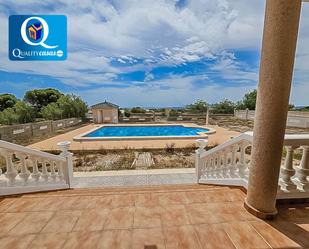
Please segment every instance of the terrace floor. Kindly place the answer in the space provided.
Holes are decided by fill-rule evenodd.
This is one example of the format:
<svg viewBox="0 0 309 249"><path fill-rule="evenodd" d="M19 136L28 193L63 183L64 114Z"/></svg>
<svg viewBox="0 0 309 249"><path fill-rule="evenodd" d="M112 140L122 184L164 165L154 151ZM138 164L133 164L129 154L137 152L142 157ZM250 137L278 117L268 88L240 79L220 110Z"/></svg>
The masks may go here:
<svg viewBox="0 0 309 249"><path fill-rule="evenodd" d="M215 248L275 248L280 249L309 248L309 208L302 206L292 207L281 206L276 220L268 222L259 220L248 213L243 207L243 201L245 194L239 189L235 188L200 185L170 185L170 186L82 189L69 190L23 195L0 200L0 248L53 248L104 248L108 249L119 248L138 248L142 249L165 248L186 248L190 249Z"/></svg>

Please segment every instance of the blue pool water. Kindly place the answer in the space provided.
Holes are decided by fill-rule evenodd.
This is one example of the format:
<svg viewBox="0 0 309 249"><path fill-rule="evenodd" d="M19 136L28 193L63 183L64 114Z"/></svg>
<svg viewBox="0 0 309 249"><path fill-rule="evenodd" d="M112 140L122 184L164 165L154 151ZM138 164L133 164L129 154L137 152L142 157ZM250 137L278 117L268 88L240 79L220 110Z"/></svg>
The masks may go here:
<svg viewBox="0 0 309 249"><path fill-rule="evenodd" d="M208 129L192 127L185 127L181 125L173 125L169 126L105 126L98 129L84 136L87 137L122 137L155 136L191 136L198 135L198 132L205 132L209 131Z"/></svg>

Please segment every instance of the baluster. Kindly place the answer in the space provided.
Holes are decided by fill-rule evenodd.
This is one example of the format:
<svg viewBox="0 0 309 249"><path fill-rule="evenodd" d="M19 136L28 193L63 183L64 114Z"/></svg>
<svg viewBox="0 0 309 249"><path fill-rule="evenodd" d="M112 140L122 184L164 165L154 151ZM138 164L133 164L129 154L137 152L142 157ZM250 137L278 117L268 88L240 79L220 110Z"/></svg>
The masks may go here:
<svg viewBox="0 0 309 249"><path fill-rule="evenodd" d="M232 145L231 148L231 161L229 167L229 176L231 177L235 177L235 172L237 168L236 161L236 153L238 149L238 146L236 145Z"/></svg>
<svg viewBox="0 0 309 249"><path fill-rule="evenodd" d="M216 170L215 160L214 156L211 156L210 162L211 168L211 177L214 178L216 177L216 172L217 168Z"/></svg>
<svg viewBox="0 0 309 249"><path fill-rule="evenodd" d="M5 157L4 152L4 150L0 148L0 156L1 156ZM3 173L1 167L0 169L0 177Z"/></svg>
<svg viewBox="0 0 309 249"><path fill-rule="evenodd" d="M16 170L14 165L12 161L13 152L12 152L8 150L3 149L2 152L5 158L6 164L6 173L4 174L7 179L8 179L8 184L9 186L13 186L15 182L18 171Z"/></svg>
<svg viewBox="0 0 309 249"><path fill-rule="evenodd" d="M207 159L207 164L206 177L210 178L212 176L213 170L211 162L211 156L208 156Z"/></svg>
<svg viewBox="0 0 309 249"><path fill-rule="evenodd" d="M295 171L293 167L293 157L294 151L296 148L297 147L289 146L285 146L286 150L286 156L285 160L284 165L285 166L281 167L280 172L281 174L280 185L284 190L288 191L292 191L297 189L297 185L291 180L291 177L293 177L295 173Z"/></svg>
<svg viewBox="0 0 309 249"><path fill-rule="evenodd" d="M34 179L35 183L39 183L38 182L40 178L41 174L39 171L38 166L38 158L32 157L31 157L28 159L32 162L33 166L33 169L31 174L31 178Z"/></svg>
<svg viewBox="0 0 309 249"><path fill-rule="evenodd" d="M237 165L238 169L238 174L240 178L246 178L248 175L248 166L245 160L245 153L246 145L245 143L241 143L240 146L240 156L239 161Z"/></svg>
<svg viewBox="0 0 309 249"><path fill-rule="evenodd" d="M56 175L55 168L55 164L56 164L53 160L50 164L51 170L51 175L50 175L53 181L55 182L57 174Z"/></svg>
<svg viewBox="0 0 309 249"><path fill-rule="evenodd" d="M41 175L45 182L48 182L49 174L47 170L47 163L48 163L47 161L43 161L42 166L42 175Z"/></svg>
<svg viewBox="0 0 309 249"><path fill-rule="evenodd" d="M296 172L297 170L297 175L300 187L303 191L305 191L309 190L309 183L307 179L307 178L309 175L309 146L302 146L302 150L303 150L301 161L299 167L297 167Z"/></svg>
<svg viewBox="0 0 309 249"><path fill-rule="evenodd" d="M221 158L220 153L216 153L214 159L216 171L215 177L217 178L221 178L222 176Z"/></svg>
<svg viewBox="0 0 309 249"><path fill-rule="evenodd" d="M202 171L205 166L204 165L204 159L200 156L205 152L206 152L205 148L208 142L206 139L197 139L196 142L197 142L199 147L198 148L195 153L195 167L197 180L198 182L201 176L202 172ZM69 148L66 148L66 152L63 152L63 156L64 156L68 153L67 149Z"/></svg>
<svg viewBox="0 0 309 249"><path fill-rule="evenodd" d="M21 153L16 153L16 156L20 159L21 167L21 171L18 175L22 180L24 185L26 185L27 182L30 175L30 172L27 167L26 158L28 156Z"/></svg>
<svg viewBox="0 0 309 249"><path fill-rule="evenodd" d="M222 159L223 157L222 164L222 174L223 178L228 177L228 170L229 172L228 165L228 152L227 150L223 150L222 153Z"/></svg>
<svg viewBox="0 0 309 249"><path fill-rule="evenodd" d="M62 172L64 172L63 168L64 166L62 162L58 162L57 164L58 168L58 175L60 182L63 182L64 180L64 173Z"/></svg>

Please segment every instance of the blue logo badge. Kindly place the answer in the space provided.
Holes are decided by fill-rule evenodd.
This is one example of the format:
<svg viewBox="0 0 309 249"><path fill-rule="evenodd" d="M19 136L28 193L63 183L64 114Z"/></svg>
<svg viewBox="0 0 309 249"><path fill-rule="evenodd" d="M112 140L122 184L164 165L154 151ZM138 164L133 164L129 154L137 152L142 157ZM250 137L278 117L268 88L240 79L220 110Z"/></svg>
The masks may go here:
<svg viewBox="0 0 309 249"><path fill-rule="evenodd" d="M37 60L65 60L67 57L67 20L66 16L62 15L13 15L9 17L9 56L10 60L18 61Z"/></svg>

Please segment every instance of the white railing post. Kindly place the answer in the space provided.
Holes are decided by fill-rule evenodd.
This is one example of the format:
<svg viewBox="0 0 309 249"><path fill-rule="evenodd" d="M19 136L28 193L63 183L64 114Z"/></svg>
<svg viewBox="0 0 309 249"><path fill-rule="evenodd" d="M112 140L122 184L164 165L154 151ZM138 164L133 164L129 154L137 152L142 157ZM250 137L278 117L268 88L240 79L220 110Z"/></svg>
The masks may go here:
<svg viewBox="0 0 309 249"><path fill-rule="evenodd" d="M307 178L309 175L309 146L302 146L303 151L301 160L300 164L297 168L297 174L298 180L300 184L300 188L304 191L305 191L309 190L309 183L307 179Z"/></svg>
<svg viewBox="0 0 309 249"><path fill-rule="evenodd" d="M71 188L73 177L73 154L69 152L69 149L71 142L67 141L63 142L61 142L57 144L57 145L61 151L60 156L65 157L66 159L66 166L64 169L64 173L66 180L66 181L69 185Z"/></svg>
<svg viewBox="0 0 309 249"><path fill-rule="evenodd" d="M34 157L30 157L29 160L32 161L33 165L33 170L31 174L31 178L35 180L33 181L36 183L38 183L41 176L41 174L38 168L38 158Z"/></svg>
<svg viewBox="0 0 309 249"><path fill-rule="evenodd" d="M18 171L16 170L14 165L12 161L12 159L13 153L11 151L7 150L4 149L3 151L6 163L6 171L5 176L8 180L8 185L10 186L14 185L16 176L18 175Z"/></svg>
<svg viewBox="0 0 309 249"><path fill-rule="evenodd" d="M221 153L219 153L219 160L218 158L219 165L221 169L222 177L228 177L229 168L227 167L229 167L228 162L228 150L223 150L221 155ZM221 159L222 157L222 161Z"/></svg>
<svg viewBox="0 0 309 249"><path fill-rule="evenodd" d="M43 161L42 164L42 172L41 176L47 184L48 181L49 175L47 168L47 161Z"/></svg>
<svg viewBox="0 0 309 249"><path fill-rule="evenodd" d="M238 165L237 164L238 170L238 174L240 178L244 178L247 177L247 165L245 161L245 153L246 145L243 141L240 145L240 155Z"/></svg>
<svg viewBox="0 0 309 249"><path fill-rule="evenodd" d="M204 139L197 139L196 141L198 145L199 148L195 151L195 167L196 171L197 183L198 183L201 176L202 169L203 165L203 160L201 158L201 154L206 151L205 148L207 146L208 140ZM205 166L207 166L206 164Z"/></svg>
<svg viewBox="0 0 309 249"><path fill-rule="evenodd" d="M28 169L27 170L27 166L26 157L28 156L21 153L16 153L16 155L20 160L21 166L21 170L19 174L18 175L23 181L23 182L25 186L27 182L30 175L30 173Z"/></svg>
<svg viewBox="0 0 309 249"><path fill-rule="evenodd" d="M232 153L231 156L231 162L229 172L229 176L231 177L235 177L235 173L237 169L236 160L236 155L238 148L238 146L236 145L232 145L231 152Z"/></svg>
<svg viewBox="0 0 309 249"><path fill-rule="evenodd" d="M296 147L290 146L285 146L286 150L286 156L284 166L280 168L281 177L282 177L280 182L279 183L282 188L287 191L292 191L297 189L297 187L291 179L294 176L295 172L294 168L293 167L293 156L295 148Z"/></svg>

